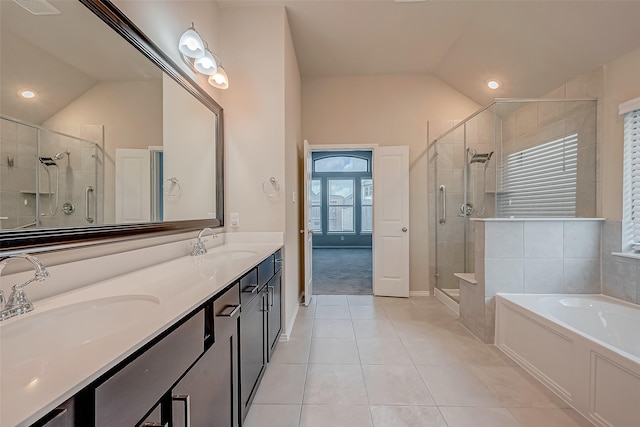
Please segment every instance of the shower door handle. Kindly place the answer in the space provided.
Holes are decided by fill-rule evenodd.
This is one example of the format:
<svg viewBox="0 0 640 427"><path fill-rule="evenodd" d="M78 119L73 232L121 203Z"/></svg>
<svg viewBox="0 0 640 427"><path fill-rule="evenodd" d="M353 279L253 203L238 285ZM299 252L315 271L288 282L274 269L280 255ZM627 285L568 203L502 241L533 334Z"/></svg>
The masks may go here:
<svg viewBox="0 0 640 427"><path fill-rule="evenodd" d="M439 219L439 224L441 224L442 225L446 223L446 186L444 185L440 185L439 190L441 194L442 214L440 218Z"/></svg>
<svg viewBox="0 0 640 427"><path fill-rule="evenodd" d="M94 223L94 218L90 216L90 193L91 193L95 192L92 186L87 186L85 192L85 220L90 223Z"/></svg>

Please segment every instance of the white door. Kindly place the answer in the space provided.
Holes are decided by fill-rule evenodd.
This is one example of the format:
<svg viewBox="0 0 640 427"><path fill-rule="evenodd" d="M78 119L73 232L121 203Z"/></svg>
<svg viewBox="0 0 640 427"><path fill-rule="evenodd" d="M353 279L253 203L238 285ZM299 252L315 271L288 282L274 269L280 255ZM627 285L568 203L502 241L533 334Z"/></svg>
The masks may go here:
<svg viewBox="0 0 640 427"><path fill-rule="evenodd" d="M115 180L116 184L115 193L116 223L125 223L146 222L150 221L151 202L150 199L151 190L150 185L150 152L146 149L116 149L115 170Z"/></svg>
<svg viewBox="0 0 640 427"><path fill-rule="evenodd" d="M303 220L304 228L299 232L303 235L304 243L304 303L306 307L310 304L312 296L312 240L313 236L312 221L312 194L311 190L312 180L312 156L308 141L304 139L303 163L304 161L304 211Z"/></svg>
<svg viewBox="0 0 640 427"><path fill-rule="evenodd" d="M373 287L374 295L385 296L408 297L409 293L409 151L407 146L392 146L374 148L373 177L374 203L374 247L373 274L374 280Z"/></svg>

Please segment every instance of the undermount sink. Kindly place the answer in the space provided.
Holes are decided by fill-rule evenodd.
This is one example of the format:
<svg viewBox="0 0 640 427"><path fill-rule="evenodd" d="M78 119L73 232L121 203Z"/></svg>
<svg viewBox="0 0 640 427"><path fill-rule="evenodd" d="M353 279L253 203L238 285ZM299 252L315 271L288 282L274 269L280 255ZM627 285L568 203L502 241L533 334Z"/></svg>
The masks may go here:
<svg viewBox="0 0 640 427"><path fill-rule="evenodd" d="M230 261L248 258L253 256L257 254L257 252L248 250L231 250L233 251L215 252L209 253L204 255L204 258L208 260L217 260Z"/></svg>
<svg viewBox="0 0 640 427"><path fill-rule="evenodd" d="M34 376L45 375L50 359L63 354L68 355L118 334L123 333L159 306L160 300L150 295L121 295L90 300L67 305L38 313L37 302L34 313L22 318L18 317L6 324L0 324L0 341L2 345L0 349L3 375L16 371L30 370Z"/></svg>

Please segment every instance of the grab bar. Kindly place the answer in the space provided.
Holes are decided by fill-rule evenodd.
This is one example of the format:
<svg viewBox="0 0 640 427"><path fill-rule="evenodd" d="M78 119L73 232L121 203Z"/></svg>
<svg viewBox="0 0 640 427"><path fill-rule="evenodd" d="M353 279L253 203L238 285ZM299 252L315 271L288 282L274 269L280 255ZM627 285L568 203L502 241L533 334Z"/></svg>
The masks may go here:
<svg viewBox="0 0 640 427"><path fill-rule="evenodd" d="M446 223L446 186L444 185L440 185L439 190L441 194L442 214L442 215L439 219L439 224L442 224L441 225Z"/></svg>
<svg viewBox="0 0 640 427"><path fill-rule="evenodd" d="M87 186L85 192L85 218L87 222L92 223L94 222L94 218L90 216L90 205L89 194L94 192L94 190L92 186Z"/></svg>

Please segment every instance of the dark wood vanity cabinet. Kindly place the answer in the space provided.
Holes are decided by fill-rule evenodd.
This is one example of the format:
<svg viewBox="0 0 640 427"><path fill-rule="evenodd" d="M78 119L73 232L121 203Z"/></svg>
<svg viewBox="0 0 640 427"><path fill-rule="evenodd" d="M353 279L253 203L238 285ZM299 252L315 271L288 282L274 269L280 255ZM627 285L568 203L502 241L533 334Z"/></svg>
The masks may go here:
<svg viewBox="0 0 640 427"><path fill-rule="evenodd" d="M239 394L238 375L238 339L240 310L239 285L237 283L213 301L214 331L214 343L171 391L172 405L172 427L239 427L238 399Z"/></svg>
<svg viewBox="0 0 640 427"><path fill-rule="evenodd" d="M210 300L180 321L161 336L37 422L31 427L120 427L124 426L159 427L240 427L248 412L282 330L282 280L280 251L277 251Z"/></svg>

